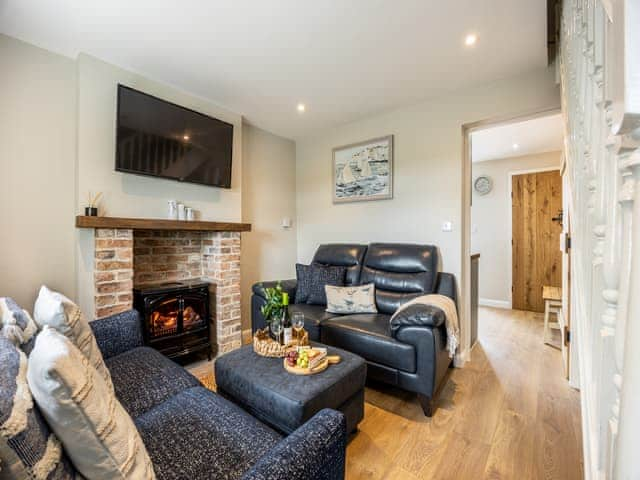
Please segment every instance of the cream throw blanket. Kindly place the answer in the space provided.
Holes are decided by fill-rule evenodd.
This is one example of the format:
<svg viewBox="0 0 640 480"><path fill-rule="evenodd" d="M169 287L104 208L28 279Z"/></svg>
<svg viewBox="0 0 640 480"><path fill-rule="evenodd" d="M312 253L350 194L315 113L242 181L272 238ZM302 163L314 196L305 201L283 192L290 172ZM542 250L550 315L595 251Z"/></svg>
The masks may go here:
<svg viewBox="0 0 640 480"><path fill-rule="evenodd" d="M456 306L453 300L445 295L435 294L428 294L416 298L400 306L393 316L393 318L409 306L417 304L430 305L441 309L445 315L445 323L447 335L447 348L450 359L455 355L459 342L459 323Z"/></svg>

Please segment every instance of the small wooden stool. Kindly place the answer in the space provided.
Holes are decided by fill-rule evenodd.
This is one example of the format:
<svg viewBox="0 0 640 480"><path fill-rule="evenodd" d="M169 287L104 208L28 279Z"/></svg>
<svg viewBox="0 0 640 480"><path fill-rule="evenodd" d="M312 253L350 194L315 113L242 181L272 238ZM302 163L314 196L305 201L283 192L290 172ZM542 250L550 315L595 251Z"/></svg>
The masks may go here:
<svg viewBox="0 0 640 480"><path fill-rule="evenodd" d="M557 348L559 348L550 341L550 335L551 329L561 330L561 327L559 321L559 316L562 309L562 287L543 286L543 298L545 307L544 318L544 322L543 339L544 343ZM552 313L556 315L556 322L549 322L549 316Z"/></svg>

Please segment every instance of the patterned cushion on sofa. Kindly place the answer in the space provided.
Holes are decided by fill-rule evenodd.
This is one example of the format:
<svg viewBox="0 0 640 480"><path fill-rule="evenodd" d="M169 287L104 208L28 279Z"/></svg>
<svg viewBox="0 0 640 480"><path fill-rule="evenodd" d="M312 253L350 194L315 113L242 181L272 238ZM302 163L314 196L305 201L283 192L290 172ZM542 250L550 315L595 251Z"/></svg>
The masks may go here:
<svg viewBox="0 0 640 480"><path fill-rule="evenodd" d="M76 472L63 451L57 438L51 431L38 408L34 403L27 382L27 356L5 337L0 335L0 477L14 479L56 480L81 478Z"/></svg>
<svg viewBox="0 0 640 480"><path fill-rule="evenodd" d="M40 290L34 306L34 320L39 327L49 326L68 338L84 355L103 378L110 390L114 391L110 374L106 366L101 352L97 344L96 339L88 321L77 304L62 294L51 290L43 284Z"/></svg>
<svg viewBox="0 0 640 480"><path fill-rule="evenodd" d="M19 347L28 354L32 350L38 328L36 324L29 313L23 309L10 297L0 297L0 326L2 330L2 335L8 339L15 345Z"/></svg>
<svg viewBox="0 0 640 480"><path fill-rule="evenodd" d="M59 438L74 466L88 479L139 480L155 480L155 475L147 451L132 420L113 393L112 388L73 342L53 328L45 326L37 337L33 350L29 357L27 379L34 398L48 423Z"/></svg>
<svg viewBox="0 0 640 480"><path fill-rule="evenodd" d="M342 314L377 313L377 309L375 301L375 287L373 283L359 286L342 287L326 286L327 307L326 311L331 313Z"/></svg>
<svg viewBox="0 0 640 480"><path fill-rule="evenodd" d="M346 267L340 266L328 266L316 264L306 265L300 264L296 264L297 285L295 303L304 303L316 305L322 305L326 304L325 285L341 286L345 284Z"/></svg>

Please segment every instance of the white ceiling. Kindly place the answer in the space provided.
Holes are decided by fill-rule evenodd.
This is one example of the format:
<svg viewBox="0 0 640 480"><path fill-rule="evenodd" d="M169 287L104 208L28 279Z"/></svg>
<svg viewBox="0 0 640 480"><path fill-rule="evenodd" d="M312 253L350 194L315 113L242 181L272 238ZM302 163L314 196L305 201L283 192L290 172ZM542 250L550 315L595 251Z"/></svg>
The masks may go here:
<svg viewBox="0 0 640 480"><path fill-rule="evenodd" d="M563 146L563 130L562 117L560 113L515 123L480 130L472 133L471 143L472 151L472 161L477 162L561 150Z"/></svg>
<svg viewBox="0 0 640 480"><path fill-rule="evenodd" d="M464 87L513 75L546 65L546 0L207 0L107 0L0 0L0 32L74 58L81 51L208 99L245 116L249 122L286 137L295 138L382 111ZM471 31L478 34L478 44L471 48L464 47L464 36ZM298 102L306 103L306 112L300 115L295 108Z"/></svg>

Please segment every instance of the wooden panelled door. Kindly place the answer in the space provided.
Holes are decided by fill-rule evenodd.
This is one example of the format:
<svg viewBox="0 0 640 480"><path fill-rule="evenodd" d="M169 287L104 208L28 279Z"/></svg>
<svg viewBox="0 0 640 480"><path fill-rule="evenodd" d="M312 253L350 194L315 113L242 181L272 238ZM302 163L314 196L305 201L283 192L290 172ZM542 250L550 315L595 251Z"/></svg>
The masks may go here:
<svg viewBox="0 0 640 480"><path fill-rule="evenodd" d="M559 222L551 220L562 210L562 182L559 170L531 173L512 176L512 308L543 313L544 305L541 288L545 285L562 287L562 256L559 246L559 241L562 228Z"/></svg>

